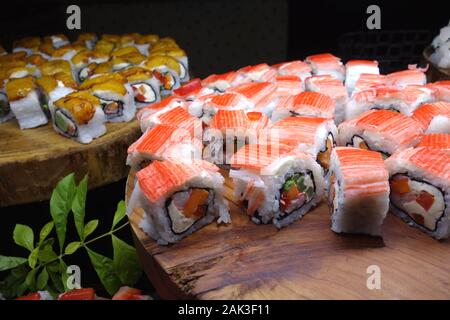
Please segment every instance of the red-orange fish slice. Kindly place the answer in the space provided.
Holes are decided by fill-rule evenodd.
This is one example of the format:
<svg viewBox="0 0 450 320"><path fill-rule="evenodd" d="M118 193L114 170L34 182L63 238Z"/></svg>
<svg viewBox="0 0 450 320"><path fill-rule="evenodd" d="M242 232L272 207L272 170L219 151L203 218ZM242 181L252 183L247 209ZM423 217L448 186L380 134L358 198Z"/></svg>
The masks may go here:
<svg viewBox="0 0 450 320"><path fill-rule="evenodd" d="M354 88L352 92L355 93L371 88L377 87L378 86L382 86L386 84L386 77L385 75L373 74L361 73L359 77L355 83Z"/></svg>
<svg viewBox="0 0 450 320"><path fill-rule="evenodd" d="M227 88L231 87L236 80L238 76L237 72L231 71L223 74L213 74L204 79L201 83L203 87L208 87L222 92L226 90Z"/></svg>
<svg viewBox="0 0 450 320"><path fill-rule="evenodd" d="M356 136L367 143L367 139L374 138L376 147L375 151L380 151L388 154L392 154L396 151L405 149L416 145L422 137L423 131L420 125L413 119L397 112L381 109L383 110L370 110L353 119L344 122L339 125L339 145L352 144L352 140Z"/></svg>
<svg viewBox="0 0 450 320"><path fill-rule="evenodd" d="M237 72L241 77L250 79L251 81L262 82L266 82L273 81L277 74L276 70L265 63L261 63L261 64L251 66L247 66L240 69Z"/></svg>
<svg viewBox="0 0 450 320"><path fill-rule="evenodd" d="M430 134L424 135L421 141L417 146L418 147L424 147L443 150L450 154L450 134L447 134L441 133L439 134Z"/></svg>
<svg viewBox="0 0 450 320"><path fill-rule="evenodd" d="M301 79L297 76L291 75L283 75L285 76L280 76L276 77L275 81L276 89L276 94L278 97L282 96L295 95L300 93L305 90L304 89L304 84Z"/></svg>
<svg viewBox="0 0 450 320"><path fill-rule="evenodd" d="M344 193L344 198L351 198L356 197L361 198L369 196L374 196L380 194L389 192L388 173L386 169L380 153L372 151L355 148L345 147L336 147L333 151L336 155L339 162L339 170L342 177Z"/></svg>
<svg viewBox="0 0 450 320"><path fill-rule="evenodd" d="M214 165L209 163L204 164L201 160L190 162L179 162L171 160L159 161L156 160L143 169L137 172L136 176L141 190L152 203L165 198L172 192L184 184L193 177L200 175L204 171L211 171L216 170Z"/></svg>
<svg viewBox="0 0 450 320"><path fill-rule="evenodd" d="M185 102L181 99L177 97L171 96L170 96L158 102L151 104L148 106L141 109L137 112L136 116L139 121L143 118L147 117L155 113L164 109L164 108L174 106L174 105L186 107Z"/></svg>
<svg viewBox="0 0 450 320"><path fill-rule="evenodd" d="M334 118L335 104L334 100L328 96L320 93L314 92L303 92L293 97L293 110L290 112L295 115L310 116L320 117L325 118L332 119Z"/></svg>
<svg viewBox="0 0 450 320"><path fill-rule="evenodd" d="M310 65L305 62L299 60L295 60L295 61L286 62L273 65L273 67L277 69L280 76L295 76L299 78L303 81L308 77L311 76L312 70Z"/></svg>
<svg viewBox="0 0 450 320"><path fill-rule="evenodd" d="M274 84L267 82L253 82L249 83L245 83L232 88L228 91L240 94L249 100L255 106L263 99L268 96L269 96L275 92L276 88Z"/></svg>
<svg viewBox="0 0 450 320"><path fill-rule="evenodd" d="M422 105L413 112L413 118L420 123L423 129L426 133L434 131L432 127L432 122L438 117L438 122L442 122L444 127L441 133L450 133L450 102L439 101L441 102L427 103ZM445 127L447 127L447 131L445 131Z"/></svg>
<svg viewBox="0 0 450 320"><path fill-rule="evenodd" d="M261 112L252 111L246 113L247 119L247 128L251 130L259 130L267 128L271 123L270 119L265 114Z"/></svg>
<svg viewBox="0 0 450 320"><path fill-rule="evenodd" d="M386 78L386 85L391 86L396 86L402 88L406 86L413 85L426 85L426 76L424 70L419 68L414 68L412 69L404 70L388 74Z"/></svg>
<svg viewBox="0 0 450 320"><path fill-rule="evenodd" d="M431 88L433 91L435 101L441 101L450 102L450 80L442 80L444 81L439 81L432 83L427 84L427 87Z"/></svg>
<svg viewBox="0 0 450 320"><path fill-rule="evenodd" d="M345 68L342 63L341 59L329 53L322 53L324 54L319 54L308 56L305 60L311 67L314 75L330 75L338 79L343 81L345 77Z"/></svg>
<svg viewBox="0 0 450 320"><path fill-rule="evenodd" d="M239 129L237 128L246 129L248 126L248 120L246 115L243 110L218 110L214 117L210 120L209 127L213 129L225 130L226 129Z"/></svg>

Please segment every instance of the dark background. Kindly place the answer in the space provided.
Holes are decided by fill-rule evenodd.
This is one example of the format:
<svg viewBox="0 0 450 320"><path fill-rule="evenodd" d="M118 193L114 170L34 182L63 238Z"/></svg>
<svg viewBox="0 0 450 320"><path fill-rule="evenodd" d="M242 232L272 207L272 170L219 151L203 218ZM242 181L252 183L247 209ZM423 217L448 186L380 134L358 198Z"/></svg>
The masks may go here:
<svg viewBox="0 0 450 320"><path fill-rule="evenodd" d="M260 1L214 0L199 0L195 1L134 1L106 3L79 2L82 13L82 32L121 33L130 32L155 33L174 37L188 53L192 70L195 75L202 77L261 62L274 63L286 60L303 59L308 55L321 52L333 52L345 60L360 58L375 58L380 61L382 71L387 72L400 68L405 68L407 64L421 62L421 51L450 19L450 10L444 1L305 1L287 1L264 0ZM0 42L8 49L13 40L25 36L65 33L73 39L78 33L66 30L66 8L69 3L20 2L16 1L1 9L0 30ZM0 209L2 219L0 234L0 253L6 255L25 255L25 250L12 244L12 231L16 223L28 224L37 230L50 220L47 202L37 203ZM123 198L125 184L124 180L89 192L86 219L100 218L99 232L108 230L117 202ZM67 262L82 265L82 282L83 286L94 286L100 294L106 295L99 284L94 271L90 269L85 254L80 251ZM381 31L371 31L366 29L366 9L372 3L381 7ZM94 248L104 254L112 255L110 243L106 240ZM137 286L153 292L144 275ZM131 242L130 230L122 230L121 237Z"/></svg>

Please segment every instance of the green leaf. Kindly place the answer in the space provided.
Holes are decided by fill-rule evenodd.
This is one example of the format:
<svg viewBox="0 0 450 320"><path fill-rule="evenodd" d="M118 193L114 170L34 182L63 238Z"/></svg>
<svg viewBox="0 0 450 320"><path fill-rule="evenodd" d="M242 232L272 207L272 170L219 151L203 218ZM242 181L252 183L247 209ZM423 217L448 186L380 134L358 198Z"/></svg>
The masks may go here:
<svg viewBox="0 0 450 320"><path fill-rule="evenodd" d="M28 286L24 280L23 282L19 284L16 288L15 293L16 296L21 296L25 293L28 288Z"/></svg>
<svg viewBox="0 0 450 320"><path fill-rule="evenodd" d="M76 190L76 187L73 173L72 173L62 179L57 185L52 194L50 201L50 211L55 227L58 239L61 253L64 244L66 233L67 221L67 217L70 211L75 194Z"/></svg>
<svg viewBox="0 0 450 320"><path fill-rule="evenodd" d="M117 204L117 208L113 219L112 229L124 218L126 214L126 209L125 202L126 201L122 200Z"/></svg>
<svg viewBox="0 0 450 320"><path fill-rule="evenodd" d="M93 266L103 285L109 294L112 295L118 290L121 285L121 281L114 271L113 262L110 258L106 257L95 252L88 248L86 248L88 252L89 257Z"/></svg>
<svg viewBox="0 0 450 320"><path fill-rule="evenodd" d="M51 244L53 242L47 242L48 240L42 244L41 245L39 252L38 258L41 262L45 263L53 261L56 261L58 257L53 248Z"/></svg>
<svg viewBox="0 0 450 320"><path fill-rule="evenodd" d="M135 248L129 245L125 242L114 235L112 235L113 253L114 253L113 264L115 272L123 284L131 286L135 284L139 279L141 277L142 271Z"/></svg>
<svg viewBox="0 0 450 320"><path fill-rule="evenodd" d="M61 279L64 290L64 291L68 291L69 290L67 286L67 280L69 276L67 273L67 266L63 260L61 258L59 266L59 271L61 275Z"/></svg>
<svg viewBox="0 0 450 320"><path fill-rule="evenodd" d="M16 224L13 234L13 238L16 244L21 246L29 250L30 251L32 251L34 247L34 237L33 230L28 226L20 224Z"/></svg>
<svg viewBox="0 0 450 320"><path fill-rule="evenodd" d="M49 270L49 275L52 283L57 292L62 292L64 291L64 287L59 272L54 272Z"/></svg>
<svg viewBox="0 0 450 320"><path fill-rule="evenodd" d="M72 204L72 211L74 215L74 219L77 232L80 238L83 239L84 220L85 214L86 197L87 193L88 180L88 176L86 175L79 184L76 190L75 197Z"/></svg>
<svg viewBox="0 0 450 320"><path fill-rule="evenodd" d="M49 278L48 272L47 272L46 268L43 268L43 269L37 278L36 285L37 289L40 290L44 289L46 286L48 282Z"/></svg>
<svg viewBox="0 0 450 320"><path fill-rule="evenodd" d="M99 223L99 220L95 219L88 222L84 227L83 235L83 239L85 239L91 234L95 231Z"/></svg>
<svg viewBox="0 0 450 320"><path fill-rule="evenodd" d="M1 271L5 271L11 269L12 269L27 262L27 259L22 257L16 257L6 256L0 255L0 273Z"/></svg>
<svg viewBox="0 0 450 320"><path fill-rule="evenodd" d="M0 291L4 297L4 298L8 299L12 299L23 294L27 288L27 286L24 282L27 275L30 269L25 262L17 267L11 270L11 271L0 283ZM25 287L23 290L21 289L24 285Z"/></svg>
<svg viewBox="0 0 450 320"><path fill-rule="evenodd" d="M74 253L80 248L82 242L76 241L68 244L65 249L65 253L66 255L70 255Z"/></svg>
<svg viewBox="0 0 450 320"><path fill-rule="evenodd" d="M37 247L30 253L30 254L28 258L28 262L30 267L33 269L34 269L36 265L38 260L39 249L41 248Z"/></svg>
<svg viewBox="0 0 450 320"><path fill-rule="evenodd" d="M38 270L38 268L37 268L29 271L26 277L25 282L28 287L31 290L29 291L34 291L36 282L36 274Z"/></svg>
<svg viewBox="0 0 450 320"><path fill-rule="evenodd" d="M52 230L54 226L54 222L52 221L51 221L44 225L45 226L41 229L39 239L39 243L41 243L45 240Z"/></svg>

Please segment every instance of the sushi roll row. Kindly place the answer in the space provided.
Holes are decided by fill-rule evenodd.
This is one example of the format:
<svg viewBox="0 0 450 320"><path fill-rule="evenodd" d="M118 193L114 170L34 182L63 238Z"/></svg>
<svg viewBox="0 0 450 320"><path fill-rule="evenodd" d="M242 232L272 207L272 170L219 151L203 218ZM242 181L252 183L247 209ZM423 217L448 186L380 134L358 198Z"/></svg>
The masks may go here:
<svg viewBox="0 0 450 320"><path fill-rule="evenodd" d="M84 33L71 43L65 35L60 34L43 37L27 37L14 42L12 46L12 53L7 53L4 49L0 50L0 123L16 118L21 129L27 129L44 125L51 121L55 130L65 136L82 143L88 143L106 132L104 122L126 122L135 118L136 110L160 101L162 97L169 95L182 84L189 81L189 67L187 55L171 37L160 38L156 35L143 35L136 33L120 35L105 34L99 37L91 33ZM86 117L80 124L77 113L85 109L87 114L96 115L92 118ZM90 98L85 101L75 94L85 97L92 95L96 100ZM78 130L87 125L89 130Z"/></svg>

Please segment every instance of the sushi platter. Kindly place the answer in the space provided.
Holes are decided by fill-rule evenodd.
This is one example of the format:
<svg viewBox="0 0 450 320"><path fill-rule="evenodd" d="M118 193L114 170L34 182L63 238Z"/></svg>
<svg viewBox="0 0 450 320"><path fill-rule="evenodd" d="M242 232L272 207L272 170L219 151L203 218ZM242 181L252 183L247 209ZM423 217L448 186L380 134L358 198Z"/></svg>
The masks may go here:
<svg viewBox="0 0 450 320"><path fill-rule="evenodd" d="M74 171L79 178L88 173L91 188L117 181L126 177L128 170L125 164L127 146L139 137L140 128L135 116L139 110L150 103L159 101L190 78L187 55L172 38L149 34L132 33L123 35L83 33L71 42L63 33L42 37L27 37L13 41L10 52L0 47L0 206L5 206L49 199L52 189L60 178Z"/></svg>
<svg viewBox="0 0 450 320"><path fill-rule="evenodd" d="M130 217L135 243L144 271L163 299L184 299L188 298L203 299L448 299L450 294L449 271L450 241L439 242L412 228L390 213L384 222L382 237L375 237L356 235L339 235L331 231L329 210L325 201L299 221L279 231L269 225L256 225L249 220L240 204L234 198L232 181L227 177L225 181L225 197L229 200L232 224L225 225L210 224L173 246L160 246L138 227L143 211L137 208ZM381 290L369 290L366 284L368 277L367 268L371 265L378 265L381 271ZM130 172L127 183L127 200L131 194L134 186L134 173Z"/></svg>

